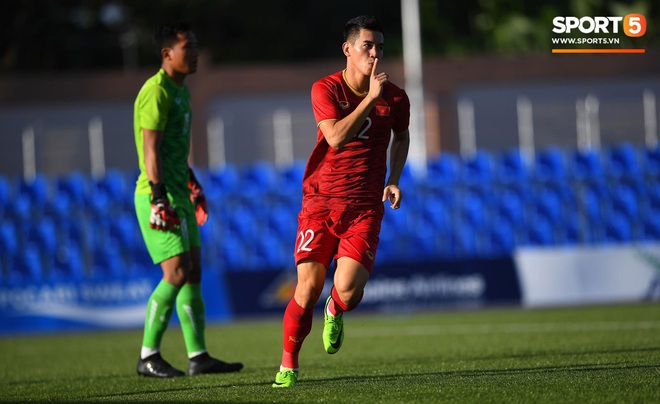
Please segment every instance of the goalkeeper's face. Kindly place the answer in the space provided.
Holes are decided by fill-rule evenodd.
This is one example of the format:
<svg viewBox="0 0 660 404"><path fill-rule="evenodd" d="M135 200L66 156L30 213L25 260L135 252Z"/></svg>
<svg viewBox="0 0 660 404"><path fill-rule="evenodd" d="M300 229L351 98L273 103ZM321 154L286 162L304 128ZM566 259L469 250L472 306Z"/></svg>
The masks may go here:
<svg viewBox="0 0 660 404"><path fill-rule="evenodd" d="M177 33L177 42L167 51L166 61L177 73L185 75L195 73L197 69L198 55L197 39L193 32Z"/></svg>

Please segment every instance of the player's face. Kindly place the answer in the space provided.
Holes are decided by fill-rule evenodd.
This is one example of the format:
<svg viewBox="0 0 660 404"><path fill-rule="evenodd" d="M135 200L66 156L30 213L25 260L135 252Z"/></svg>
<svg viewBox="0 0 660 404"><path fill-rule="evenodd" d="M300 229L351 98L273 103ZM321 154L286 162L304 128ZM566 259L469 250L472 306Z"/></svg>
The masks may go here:
<svg viewBox="0 0 660 404"><path fill-rule="evenodd" d="M382 59L383 53L384 38L382 33L365 29L361 29L358 36L353 43L349 42L345 44L345 51L349 61L356 70L367 76L371 74L375 58Z"/></svg>
<svg viewBox="0 0 660 404"><path fill-rule="evenodd" d="M169 49L168 54L169 58L168 61L173 70L180 74L185 75L195 73L197 69L198 55L197 40L195 34L191 32L177 34L178 40L173 47Z"/></svg>

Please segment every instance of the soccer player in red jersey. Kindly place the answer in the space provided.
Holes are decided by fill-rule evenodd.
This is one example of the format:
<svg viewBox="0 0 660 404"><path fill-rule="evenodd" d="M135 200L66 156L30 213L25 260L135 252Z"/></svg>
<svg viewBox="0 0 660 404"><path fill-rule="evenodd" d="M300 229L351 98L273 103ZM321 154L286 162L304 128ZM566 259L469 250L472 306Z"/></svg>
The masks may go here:
<svg viewBox="0 0 660 404"><path fill-rule="evenodd" d="M408 155L410 103L405 91L389 82L387 74L378 70L378 64L383 55L384 36L380 21L374 16L360 16L346 22L342 50L346 58L346 69L329 75L314 83L312 90L312 105L317 125L317 142L308 161L303 179L303 200L300 214L295 256L298 278L294 296L285 310L283 322L283 352L281 366L272 387L290 387L296 384L298 377L298 358L301 347L312 326L313 309L323 289L326 273L332 262L336 260L333 288L325 303L323 340L326 353L335 354L343 342L343 313L354 309L362 299L363 291L372 271L384 212L383 202L387 201L392 209L399 209L402 196L398 183ZM391 139L389 176L386 181L388 155L387 151Z"/></svg>

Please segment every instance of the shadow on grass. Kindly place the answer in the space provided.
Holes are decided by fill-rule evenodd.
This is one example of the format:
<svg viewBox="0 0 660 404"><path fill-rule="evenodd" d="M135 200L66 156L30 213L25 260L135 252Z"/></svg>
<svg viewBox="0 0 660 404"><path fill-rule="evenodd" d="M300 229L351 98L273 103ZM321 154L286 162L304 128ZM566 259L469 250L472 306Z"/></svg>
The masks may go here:
<svg viewBox="0 0 660 404"><path fill-rule="evenodd" d="M552 374L643 369L660 369L660 364L635 364L625 361L585 363L575 363L563 365L499 368L484 369L480 368L457 370L443 370L428 372L395 373L372 375L362 375L348 374L344 376L317 378L300 378L299 387L311 387L340 382L349 382L353 384L385 382L395 380L413 385L420 382L426 383L425 378L444 379L490 377L524 374ZM116 374L114 375L82 376L59 379L61 383L102 383L114 380L130 385L131 391L112 392L85 396L89 399L129 398L153 394L191 392L199 389L202 385L206 388L220 389L231 388L270 388L272 382L271 378L252 381L240 381L242 376L219 379L217 375L205 375L164 380L149 378L140 378L136 375ZM647 352L659 352L660 346L652 348L584 351L576 352L548 352L541 354L536 353L512 355L484 358L465 358L468 360L512 358L529 358L552 355L572 355ZM1 383L0 386L33 386L53 383L52 379L44 378L39 380L30 380ZM259 374L272 367L258 366L241 373Z"/></svg>
<svg viewBox="0 0 660 404"><path fill-rule="evenodd" d="M452 378L502 376L519 374L548 373L593 372L619 370L646 369L658 369L659 365L631 365L625 362L615 362L611 363L587 364L577 364L561 366L548 366L501 369L478 369L451 371L423 372L415 373L398 373L374 375L352 375L322 378L306 378L300 380L298 387L321 385L330 383L335 385L339 382L350 382L354 384L380 382L387 382L393 380L403 381L410 380L410 385L414 385L420 378ZM180 386L168 388L163 386L154 389L108 394L103 394L87 396L91 399L116 398L121 397L127 399L136 395L155 394L192 391L198 390L201 386L195 385L193 386ZM209 388L225 388L258 387L270 388L272 380L252 382L238 382L210 383Z"/></svg>
<svg viewBox="0 0 660 404"><path fill-rule="evenodd" d="M560 373L583 372L593 372L619 370L646 369L659 369L660 365L648 364L650 365L631 365L625 362L613 362L615 363L583 364L578 364L559 366L548 366L496 369L478 369L451 371L423 372L417 373L395 374L367 375L355 376L355 375L325 378L313 378L301 380L300 384L315 383L335 383L343 381L360 382L387 381L394 380L411 380L412 384L421 377L441 377L445 378L468 377L497 376L538 373Z"/></svg>

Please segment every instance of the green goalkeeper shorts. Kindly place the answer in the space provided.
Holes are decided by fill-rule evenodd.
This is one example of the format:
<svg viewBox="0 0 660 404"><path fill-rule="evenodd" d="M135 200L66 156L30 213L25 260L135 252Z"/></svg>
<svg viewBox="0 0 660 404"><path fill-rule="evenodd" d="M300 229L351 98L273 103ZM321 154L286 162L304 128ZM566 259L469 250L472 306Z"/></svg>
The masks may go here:
<svg viewBox="0 0 660 404"><path fill-rule="evenodd" d="M201 241L199 229L194 212L193 205L189 198L173 197L169 194L170 203L181 219L181 226L172 230L167 231L151 229L149 221L151 210L151 194L136 194L134 199L137 218L148 251L154 263L157 264L167 259L189 251L191 246L201 247Z"/></svg>

